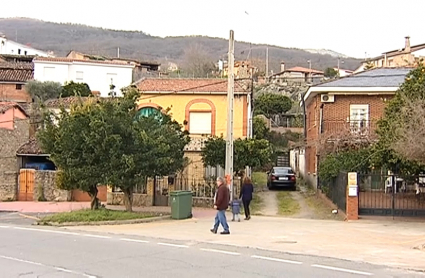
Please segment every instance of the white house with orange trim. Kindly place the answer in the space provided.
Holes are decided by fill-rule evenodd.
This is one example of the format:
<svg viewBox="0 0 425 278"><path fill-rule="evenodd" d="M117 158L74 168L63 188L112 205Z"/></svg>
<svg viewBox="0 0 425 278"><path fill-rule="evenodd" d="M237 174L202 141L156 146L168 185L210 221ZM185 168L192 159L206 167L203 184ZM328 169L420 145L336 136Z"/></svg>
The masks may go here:
<svg viewBox="0 0 425 278"><path fill-rule="evenodd" d="M131 85L134 65L130 64L126 62L114 61L78 60L80 59L44 57L37 57L33 59L34 65L34 79L40 81L53 81L63 84L68 81L72 81L80 83L87 83L92 91L99 91L101 97L108 97L109 95L111 84L115 86L115 91L117 96L122 96L121 89L130 85Z"/></svg>

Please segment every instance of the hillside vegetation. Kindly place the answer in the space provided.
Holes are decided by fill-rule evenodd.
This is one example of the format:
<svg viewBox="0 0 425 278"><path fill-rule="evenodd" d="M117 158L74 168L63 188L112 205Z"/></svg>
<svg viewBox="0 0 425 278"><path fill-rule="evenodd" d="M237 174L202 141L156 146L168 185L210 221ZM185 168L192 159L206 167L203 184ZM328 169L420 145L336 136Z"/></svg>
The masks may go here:
<svg viewBox="0 0 425 278"><path fill-rule="evenodd" d="M210 58L214 61L225 58L228 50L228 43L225 39L200 36L170 37L161 38L149 35L141 31L122 31L105 29L75 24L61 24L26 18L8 18L0 20L0 32L12 40L17 37L18 43L29 44L35 48L54 51L56 56L64 56L71 50L81 51L85 53L109 56L115 57L119 46L121 57L150 61L157 61L163 63L170 61L178 63L182 62L187 49L196 45L200 46L208 53ZM285 61L287 67L298 66L308 67L308 60L311 60L312 68L323 70L328 67L337 67L337 58L332 56L309 52L299 49L269 46L269 68L275 72L280 71L280 62ZM253 44L251 57L259 68L263 69L265 65L265 51L266 45ZM235 53L236 59L247 59L250 47L250 43L236 42L235 47ZM361 60L352 58L344 58L344 68L355 69Z"/></svg>

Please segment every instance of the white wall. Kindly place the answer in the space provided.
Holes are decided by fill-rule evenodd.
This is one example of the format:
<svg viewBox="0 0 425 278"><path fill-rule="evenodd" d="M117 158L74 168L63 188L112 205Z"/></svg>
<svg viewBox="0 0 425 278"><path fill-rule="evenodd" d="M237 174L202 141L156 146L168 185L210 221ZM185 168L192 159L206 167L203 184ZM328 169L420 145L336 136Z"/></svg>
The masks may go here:
<svg viewBox="0 0 425 278"><path fill-rule="evenodd" d="M46 57L50 55L46 52L32 48L16 42L9 40L5 38L0 38L0 54L24 55L36 55Z"/></svg>
<svg viewBox="0 0 425 278"><path fill-rule="evenodd" d="M295 149L290 151L290 164L291 168L304 178L305 178L306 171L305 170L305 150L303 149Z"/></svg>
<svg viewBox="0 0 425 278"><path fill-rule="evenodd" d="M111 78L113 78L113 82L117 96L122 96L120 89L131 85L132 81L133 66L129 65L104 64L85 62L78 62L70 60L69 62L60 62L40 61L34 60L34 79L40 81L54 81L63 84L68 81L80 82L87 83L92 91L99 91L102 97L107 97L110 90ZM52 70L50 69L54 67L53 74L49 74Z"/></svg>

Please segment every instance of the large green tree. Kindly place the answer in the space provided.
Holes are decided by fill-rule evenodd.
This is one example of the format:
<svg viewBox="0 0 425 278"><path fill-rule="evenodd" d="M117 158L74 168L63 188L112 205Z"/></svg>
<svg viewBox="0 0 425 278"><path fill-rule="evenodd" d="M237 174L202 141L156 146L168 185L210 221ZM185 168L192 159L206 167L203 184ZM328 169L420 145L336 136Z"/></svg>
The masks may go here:
<svg viewBox="0 0 425 278"><path fill-rule="evenodd" d="M37 101L43 102L49 99L56 98L57 98L61 95L62 91L62 86L61 84L57 82L49 81L42 82L34 80L30 80L25 86L25 89L34 100Z"/></svg>
<svg viewBox="0 0 425 278"><path fill-rule="evenodd" d="M290 110L292 106L292 102L290 98L286 96L278 94L269 93L265 93L257 97L254 101L254 109L255 115L263 115L270 119L272 116L285 113Z"/></svg>
<svg viewBox="0 0 425 278"><path fill-rule="evenodd" d="M71 81L70 81L65 83L66 84L62 87L61 96L62 97L69 97L76 96L87 97L92 95L89 85L85 83L78 83Z"/></svg>
<svg viewBox="0 0 425 278"><path fill-rule="evenodd" d="M272 148L269 142L264 139L236 139L234 142L234 171L239 172L244 170L246 166L255 167L261 167L269 163L272 157ZM215 166L219 165L224 168L225 166L226 142L224 138L220 137L214 137L207 140L202 151L202 159L205 166Z"/></svg>
<svg viewBox="0 0 425 278"><path fill-rule="evenodd" d="M189 141L188 133L182 130L182 126L175 121L165 112L160 119L154 116L138 117L135 102L139 94L136 90L130 89L125 92L125 97L98 101L91 100L73 106L70 113L64 111L56 118L50 113L46 113L46 128L39 133L41 144L47 153L51 154L51 158L61 172L61 179L60 186L65 189L72 189L77 188L89 193L92 198L92 209L96 208L98 204L97 197L97 185L106 184L118 187L123 191L125 198L124 203L128 211L132 211L133 188L140 183L146 177L171 174L181 169L184 165L183 148Z"/></svg>
<svg viewBox="0 0 425 278"><path fill-rule="evenodd" d="M400 148L400 143L407 143L406 139L409 139L405 135L409 132L417 132L420 130L410 130L418 128L418 113L421 113L421 104L425 98L425 66L421 63L417 68L413 69L406 77L404 82L397 91L393 99L389 101L385 109L383 118L378 123L377 133L379 139L377 143L373 145L373 151L372 161L375 166L384 166L392 170L407 172L415 172L420 168L416 159L409 155ZM411 146L416 145L412 141ZM408 150L407 144L404 149Z"/></svg>

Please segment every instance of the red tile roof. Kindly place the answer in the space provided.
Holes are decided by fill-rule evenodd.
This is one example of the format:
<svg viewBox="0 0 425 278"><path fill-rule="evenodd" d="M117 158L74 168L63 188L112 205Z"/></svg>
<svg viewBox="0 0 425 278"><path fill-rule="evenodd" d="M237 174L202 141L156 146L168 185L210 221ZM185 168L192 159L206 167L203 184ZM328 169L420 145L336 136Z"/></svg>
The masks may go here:
<svg viewBox="0 0 425 278"><path fill-rule="evenodd" d="M0 102L0 113L4 113L10 109L14 108L18 108L19 109L23 112L28 116L25 110L18 104L14 102Z"/></svg>
<svg viewBox="0 0 425 278"><path fill-rule="evenodd" d="M26 82L29 80L33 79L33 64L31 63L0 63L0 82Z"/></svg>
<svg viewBox="0 0 425 278"><path fill-rule="evenodd" d="M74 59L63 57L37 57L32 61L37 61L56 62L69 63L78 62L89 63L100 64L119 65L129 65L128 62L124 61L108 61L98 60L78 59Z"/></svg>
<svg viewBox="0 0 425 278"><path fill-rule="evenodd" d="M324 74L324 72L312 69L302 67L296 66L298 67L295 67L285 70L285 72L296 72L309 73Z"/></svg>
<svg viewBox="0 0 425 278"><path fill-rule="evenodd" d="M143 79L139 81L135 84L140 91L149 92L223 92L227 92L227 85L228 87L227 79L167 79L163 78L151 79ZM242 81L235 81L234 92L249 92L250 90L249 85L247 85Z"/></svg>

